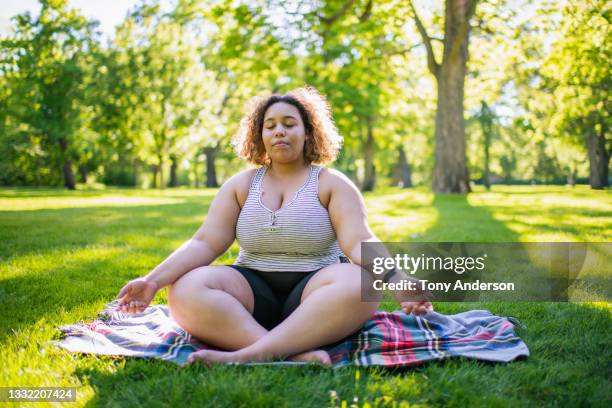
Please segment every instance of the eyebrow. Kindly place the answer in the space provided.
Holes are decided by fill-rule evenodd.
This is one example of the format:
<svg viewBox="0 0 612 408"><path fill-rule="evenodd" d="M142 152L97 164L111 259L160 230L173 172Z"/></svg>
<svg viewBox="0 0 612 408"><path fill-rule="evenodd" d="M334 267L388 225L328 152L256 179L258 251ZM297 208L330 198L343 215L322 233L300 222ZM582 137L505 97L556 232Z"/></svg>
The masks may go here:
<svg viewBox="0 0 612 408"><path fill-rule="evenodd" d="M285 115L287 116L283 116L282 119L292 119L297 120L297 118L293 116L289 115ZM271 117L264 120L264 122L266 122L270 120L275 120L273 119L275 118Z"/></svg>

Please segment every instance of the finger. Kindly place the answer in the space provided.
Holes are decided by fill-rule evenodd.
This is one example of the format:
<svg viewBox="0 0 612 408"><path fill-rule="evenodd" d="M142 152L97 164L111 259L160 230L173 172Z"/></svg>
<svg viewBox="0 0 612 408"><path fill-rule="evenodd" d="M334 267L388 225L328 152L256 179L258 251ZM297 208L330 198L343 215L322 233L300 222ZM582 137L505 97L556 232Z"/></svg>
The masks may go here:
<svg viewBox="0 0 612 408"><path fill-rule="evenodd" d="M122 288L117 296L117 298L122 298L129 290L130 285L127 285Z"/></svg>

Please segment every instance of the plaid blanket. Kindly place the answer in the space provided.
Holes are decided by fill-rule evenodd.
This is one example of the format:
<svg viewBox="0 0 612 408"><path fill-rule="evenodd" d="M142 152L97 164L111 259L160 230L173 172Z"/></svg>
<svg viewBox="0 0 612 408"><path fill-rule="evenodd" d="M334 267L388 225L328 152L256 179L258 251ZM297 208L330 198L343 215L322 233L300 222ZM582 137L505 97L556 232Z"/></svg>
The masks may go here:
<svg viewBox="0 0 612 408"><path fill-rule="evenodd" d="M496 316L485 310L475 310L453 315L443 315L432 311L421 318L399 312L377 312L359 332L326 348L332 360L333 367L341 367L349 365L399 367L416 366L428 361L460 356L494 362L509 362L521 357L529 357L529 351L525 343L515 334L513 322L518 323L515 319ZM161 359L184 365L190 353L207 347L181 328L172 318L166 305L154 305L147 308L143 313L131 315L114 310L117 304L116 300L108 304L94 321L79 323L58 328L64 335L63 339L54 343L67 350L84 353ZM305 364L286 361L269 363L248 363L253 364Z"/></svg>

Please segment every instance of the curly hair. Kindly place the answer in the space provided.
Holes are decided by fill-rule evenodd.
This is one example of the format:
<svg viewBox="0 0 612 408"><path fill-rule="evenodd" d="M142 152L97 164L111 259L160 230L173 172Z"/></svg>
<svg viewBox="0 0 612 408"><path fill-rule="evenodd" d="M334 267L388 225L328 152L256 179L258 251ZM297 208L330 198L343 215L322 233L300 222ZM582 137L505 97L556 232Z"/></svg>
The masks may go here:
<svg viewBox="0 0 612 408"><path fill-rule="evenodd" d="M339 134L332 118L330 106L325 97L314 88L309 86L305 86L290 91L283 95L275 94L263 97L256 97L251 100L248 106L247 111L240 123L240 127L233 139L233 145L239 157L253 164L260 165L270 164L270 158L266 152L262 138L262 132L265 113L269 107L276 103L283 102L295 106L299 111L305 130L306 137L304 149L304 158L307 163L327 164L333 162L336 158L342 143L342 138Z"/></svg>

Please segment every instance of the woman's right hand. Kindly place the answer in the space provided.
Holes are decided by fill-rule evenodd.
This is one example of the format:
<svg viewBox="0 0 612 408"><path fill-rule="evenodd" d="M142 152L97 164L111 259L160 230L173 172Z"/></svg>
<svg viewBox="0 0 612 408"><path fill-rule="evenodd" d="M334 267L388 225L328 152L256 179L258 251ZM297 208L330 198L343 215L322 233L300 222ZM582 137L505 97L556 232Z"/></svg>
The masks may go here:
<svg viewBox="0 0 612 408"><path fill-rule="evenodd" d="M158 286L155 282L146 280L145 278L138 278L127 283L120 291L116 299L121 299L117 309L131 314L143 312L148 306L154 297L158 290Z"/></svg>

